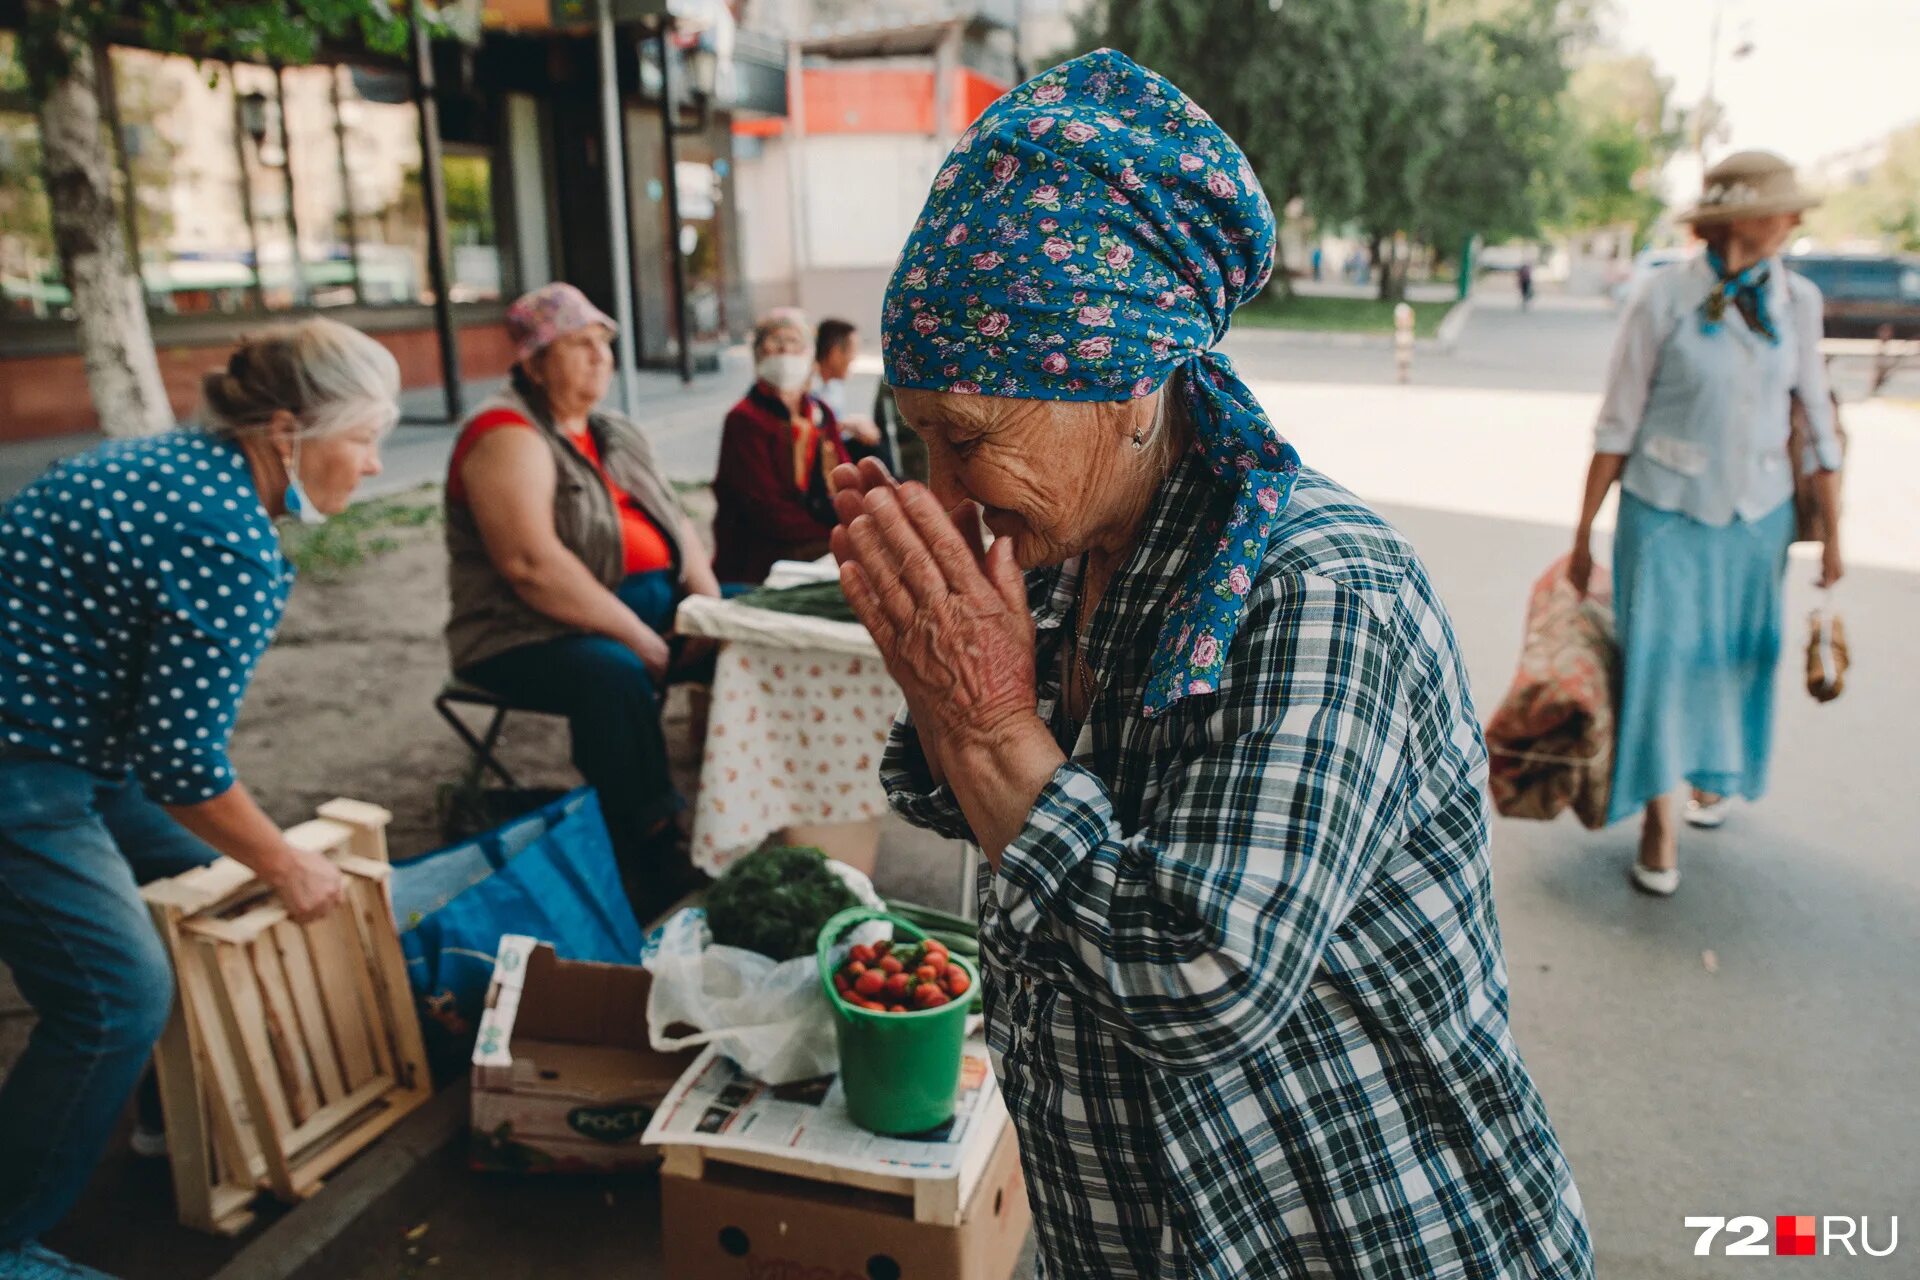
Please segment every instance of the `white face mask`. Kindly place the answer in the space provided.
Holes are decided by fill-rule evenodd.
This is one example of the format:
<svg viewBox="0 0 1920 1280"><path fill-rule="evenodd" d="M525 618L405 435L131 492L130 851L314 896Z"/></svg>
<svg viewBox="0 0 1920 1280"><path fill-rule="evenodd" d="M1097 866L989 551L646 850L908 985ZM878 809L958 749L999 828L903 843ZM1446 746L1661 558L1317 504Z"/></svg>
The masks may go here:
<svg viewBox="0 0 1920 1280"><path fill-rule="evenodd" d="M756 376L782 391L796 391L805 386L812 369L812 362L806 355L797 353L770 354L763 357L756 363Z"/></svg>

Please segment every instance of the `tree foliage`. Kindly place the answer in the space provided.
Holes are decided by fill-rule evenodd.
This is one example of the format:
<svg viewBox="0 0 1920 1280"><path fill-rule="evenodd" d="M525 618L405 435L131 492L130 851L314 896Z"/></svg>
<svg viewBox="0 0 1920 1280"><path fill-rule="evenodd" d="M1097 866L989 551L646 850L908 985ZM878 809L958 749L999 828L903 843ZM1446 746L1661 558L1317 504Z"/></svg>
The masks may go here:
<svg viewBox="0 0 1920 1280"><path fill-rule="evenodd" d="M1877 240L1893 250L1920 253L1920 121L1895 131L1888 139L1885 156L1850 183L1828 193L1825 204L1808 214L1809 231L1822 239L1833 242L1852 240Z"/></svg>
<svg viewBox="0 0 1920 1280"><path fill-rule="evenodd" d="M1421 186L1421 207L1411 229L1444 252L1475 233L1491 241L1536 235L1564 204L1567 125L1561 97L1568 81L1568 45L1575 31L1558 0L1518 0L1497 4L1481 0L1478 13L1466 20L1440 26L1429 35L1426 55L1436 62L1443 152Z"/></svg>
<svg viewBox="0 0 1920 1280"><path fill-rule="evenodd" d="M1655 178L1685 137L1688 119L1670 104L1670 82L1658 75L1645 55L1592 57L1574 73L1567 95L1574 146L1568 157L1568 202L1560 222L1569 231L1632 224L1636 246L1644 238L1664 206L1654 189Z"/></svg>
<svg viewBox="0 0 1920 1280"><path fill-rule="evenodd" d="M1354 223L1377 242L1406 231L1445 251L1475 232L1495 239L1533 233L1564 204L1566 183L1560 171L1567 133L1562 102L1570 39L1584 28L1584 0L1104 0L1090 8L1082 29L1083 45L1111 44L1180 83L1242 145L1277 209L1297 199L1322 227Z"/></svg>
<svg viewBox="0 0 1920 1280"><path fill-rule="evenodd" d="M1374 50L1368 35L1380 0L1193 0L1102 0L1091 7L1082 23L1083 45L1111 45L1170 78L1205 108L1244 149L1276 210L1299 198L1310 209L1344 218L1358 208L1362 195L1361 137L1369 85L1380 71L1367 60Z"/></svg>
<svg viewBox="0 0 1920 1280"><path fill-rule="evenodd" d="M407 34L405 10L381 0L30 0L21 36L22 59L29 71L29 90L39 99L71 70L73 51L116 37L135 37L148 48L209 58L301 63L311 61L324 41L356 35L376 52L395 53L404 48Z"/></svg>

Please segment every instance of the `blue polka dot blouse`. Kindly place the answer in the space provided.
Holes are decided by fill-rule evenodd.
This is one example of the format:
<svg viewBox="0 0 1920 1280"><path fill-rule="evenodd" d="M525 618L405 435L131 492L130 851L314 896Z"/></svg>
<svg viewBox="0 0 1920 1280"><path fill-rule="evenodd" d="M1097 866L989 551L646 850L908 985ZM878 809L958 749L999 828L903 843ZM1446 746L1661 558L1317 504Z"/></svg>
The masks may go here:
<svg viewBox="0 0 1920 1280"><path fill-rule="evenodd" d="M192 804L222 795L235 779L226 751L239 701L282 616L293 576L239 448L203 434L184 431L113 443L59 463L0 508L0 757L55 758L115 780L132 771L152 799L163 804Z"/></svg>

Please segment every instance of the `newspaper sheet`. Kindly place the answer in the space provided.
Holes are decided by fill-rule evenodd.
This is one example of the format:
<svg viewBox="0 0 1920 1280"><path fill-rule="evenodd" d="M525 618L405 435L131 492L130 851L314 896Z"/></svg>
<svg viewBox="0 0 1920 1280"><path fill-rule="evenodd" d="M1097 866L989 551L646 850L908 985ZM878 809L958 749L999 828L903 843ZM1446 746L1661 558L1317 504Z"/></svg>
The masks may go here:
<svg viewBox="0 0 1920 1280"><path fill-rule="evenodd" d="M778 1086L768 1085L746 1074L729 1058L710 1046L683 1074L655 1112L642 1142L660 1145L683 1144L766 1153L856 1172L915 1178L957 1177L970 1136L979 1131L997 1132L996 1110L1003 1108L984 1044L977 1039L967 1042L955 1118L934 1131L905 1138L881 1137L856 1126L848 1113L837 1075Z"/></svg>

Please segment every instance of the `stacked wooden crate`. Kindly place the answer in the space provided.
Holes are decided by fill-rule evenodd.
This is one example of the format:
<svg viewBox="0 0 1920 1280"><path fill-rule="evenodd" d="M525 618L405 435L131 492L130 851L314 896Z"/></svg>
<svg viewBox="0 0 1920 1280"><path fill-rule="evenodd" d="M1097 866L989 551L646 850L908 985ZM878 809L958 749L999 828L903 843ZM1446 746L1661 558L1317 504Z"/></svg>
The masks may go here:
<svg viewBox="0 0 1920 1280"><path fill-rule="evenodd" d="M432 1095L417 1016L392 915L384 832L389 815L377 806L337 799L319 808L320 816L285 833L293 845L328 856L345 876L343 904L318 922L296 924L274 894L247 869L228 858L144 889L143 896L173 958L177 982L176 1013L155 1052L180 1217L186 1225L231 1235L251 1222L253 1199L263 1188L290 1202L314 1194L324 1177Z"/></svg>

